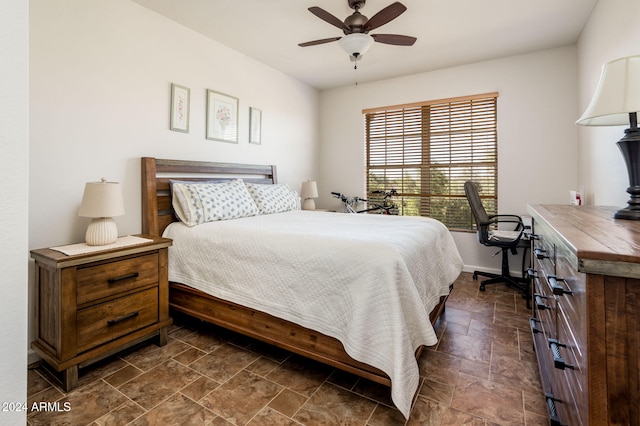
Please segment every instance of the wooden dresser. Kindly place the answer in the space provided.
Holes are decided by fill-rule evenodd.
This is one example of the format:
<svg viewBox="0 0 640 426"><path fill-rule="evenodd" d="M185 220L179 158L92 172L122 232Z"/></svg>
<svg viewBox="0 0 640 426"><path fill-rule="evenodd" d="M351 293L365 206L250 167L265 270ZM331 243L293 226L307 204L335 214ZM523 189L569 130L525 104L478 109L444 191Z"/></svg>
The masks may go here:
<svg viewBox="0 0 640 426"><path fill-rule="evenodd" d="M533 229L532 249L533 265L533 314L531 326L544 391L546 395L551 425L640 425L640 221L615 220L611 217L615 209L608 207L557 205L530 205L528 210L532 217Z"/></svg>
<svg viewBox="0 0 640 426"><path fill-rule="evenodd" d="M34 302L36 335L32 347L54 371L64 391L72 390L78 383L78 369L150 337L157 336L159 346L167 343L167 328L172 322L168 312L168 248L173 242L169 239L142 235L148 242L87 254L69 255L50 249L31 250L31 255L35 260L35 283Z"/></svg>

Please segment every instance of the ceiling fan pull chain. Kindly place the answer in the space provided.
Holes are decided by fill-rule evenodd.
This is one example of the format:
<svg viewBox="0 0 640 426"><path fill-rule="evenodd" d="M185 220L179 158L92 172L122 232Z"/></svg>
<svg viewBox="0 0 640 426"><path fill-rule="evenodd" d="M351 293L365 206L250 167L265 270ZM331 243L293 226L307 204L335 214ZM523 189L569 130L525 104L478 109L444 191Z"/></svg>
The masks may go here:
<svg viewBox="0 0 640 426"><path fill-rule="evenodd" d="M354 67L354 68L356 75L355 82L355 86L359 85L358 84L358 68L357 63L359 62L355 62Z"/></svg>

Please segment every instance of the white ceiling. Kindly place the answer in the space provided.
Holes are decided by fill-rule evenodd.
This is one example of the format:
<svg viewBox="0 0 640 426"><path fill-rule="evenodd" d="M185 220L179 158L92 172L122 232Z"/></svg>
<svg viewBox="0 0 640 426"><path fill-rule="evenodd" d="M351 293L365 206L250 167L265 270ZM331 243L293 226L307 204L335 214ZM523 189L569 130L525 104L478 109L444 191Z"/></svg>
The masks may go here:
<svg viewBox="0 0 640 426"><path fill-rule="evenodd" d="M597 0L399 0L409 9L390 23L370 32L372 34L401 34L417 37L417 42L412 47L394 46L375 43L359 62L357 71L337 42L301 48L297 43L343 35L339 29L323 21L308 11L307 7L318 6L342 20L354 11L347 6L347 0L132 0L154 11L320 90L411 74L572 44L576 42ZM395 0L368 0L360 12L369 18Z"/></svg>

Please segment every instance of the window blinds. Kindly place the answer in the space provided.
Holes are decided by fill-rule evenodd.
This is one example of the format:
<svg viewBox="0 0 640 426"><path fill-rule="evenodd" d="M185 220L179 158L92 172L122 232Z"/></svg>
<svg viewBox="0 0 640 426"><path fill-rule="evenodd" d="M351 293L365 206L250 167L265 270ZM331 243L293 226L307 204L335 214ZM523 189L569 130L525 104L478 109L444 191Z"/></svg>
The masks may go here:
<svg viewBox="0 0 640 426"><path fill-rule="evenodd" d="M464 192L464 181L471 179L478 183L483 203L489 214L496 214L497 203L497 93L479 95L365 110L367 193L372 200L372 191L394 189L398 191L397 203L402 215L420 215L436 218L452 229L474 229L474 223Z"/></svg>

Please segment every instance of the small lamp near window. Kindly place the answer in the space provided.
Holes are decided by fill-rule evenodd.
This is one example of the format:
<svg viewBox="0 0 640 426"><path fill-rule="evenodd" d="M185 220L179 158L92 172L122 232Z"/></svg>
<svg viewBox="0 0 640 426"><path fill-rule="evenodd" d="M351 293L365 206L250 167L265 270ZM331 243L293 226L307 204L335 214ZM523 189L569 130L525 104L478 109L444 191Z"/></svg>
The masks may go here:
<svg viewBox="0 0 640 426"><path fill-rule="evenodd" d="M112 217L119 216L124 214L124 203L120 184L116 182L107 182L104 177L100 182L88 182L85 186L82 202L78 214L82 217L89 217L93 219L87 229L85 237L86 243L91 246L97 246L110 244L116 241L118 236L117 227Z"/></svg>
<svg viewBox="0 0 640 426"><path fill-rule="evenodd" d="M611 61L603 65L602 72L596 91L589 105L577 122L578 125L595 126L619 126L629 123L629 128L625 130L625 136L621 139L617 143L626 163L629 181L627 192L631 195L627 207L614 212L614 218L621 219L640 220L640 131L637 126L637 113L640 109L640 56L631 56Z"/></svg>
<svg viewBox="0 0 640 426"><path fill-rule="evenodd" d="M302 183L301 192L301 198L303 199L302 210L315 210L315 203L314 199L318 197L317 183L310 180Z"/></svg>

